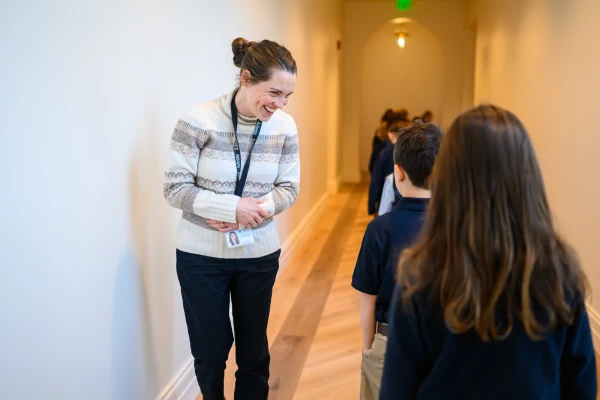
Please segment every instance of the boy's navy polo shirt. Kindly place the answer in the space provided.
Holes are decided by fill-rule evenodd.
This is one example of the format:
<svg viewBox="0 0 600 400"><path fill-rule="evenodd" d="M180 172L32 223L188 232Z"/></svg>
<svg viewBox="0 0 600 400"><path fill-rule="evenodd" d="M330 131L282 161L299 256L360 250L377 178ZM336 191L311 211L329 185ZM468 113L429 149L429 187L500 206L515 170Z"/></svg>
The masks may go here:
<svg viewBox="0 0 600 400"><path fill-rule="evenodd" d="M393 211L376 218L369 224L365 233L353 275L352 286L360 292L377 296L375 317L378 322L387 323L391 299L396 283L396 271L400 253L406 248L412 245L421 229L429 199L411 198L400 198Z"/></svg>

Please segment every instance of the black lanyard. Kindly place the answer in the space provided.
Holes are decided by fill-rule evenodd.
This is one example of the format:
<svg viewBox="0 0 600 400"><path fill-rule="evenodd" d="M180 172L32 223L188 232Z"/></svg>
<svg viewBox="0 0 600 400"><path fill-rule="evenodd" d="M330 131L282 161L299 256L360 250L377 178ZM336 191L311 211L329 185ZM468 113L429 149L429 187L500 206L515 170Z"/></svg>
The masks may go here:
<svg viewBox="0 0 600 400"><path fill-rule="evenodd" d="M234 133L234 155L237 169L236 180L236 185L234 194L239 197L242 197L243 190L246 182L250 164L251 154L262 127L262 121L258 120L254 129L252 137L252 142L245 165L242 172L241 165L241 156L237 133L238 116L237 107L235 103L235 96L234 94L231 104L231 110Z"/></svg>

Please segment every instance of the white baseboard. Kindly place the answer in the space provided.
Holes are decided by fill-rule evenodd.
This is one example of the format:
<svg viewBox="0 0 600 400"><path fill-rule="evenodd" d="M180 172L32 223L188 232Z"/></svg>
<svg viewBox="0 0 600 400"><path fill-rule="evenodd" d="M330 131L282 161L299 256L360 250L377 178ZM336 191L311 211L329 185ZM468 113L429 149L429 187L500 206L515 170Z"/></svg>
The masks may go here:
<svg viewBox="0 0 600 400"><path fill-rule="evenodd" d="M194 361L191 357L184 365L172 380L156 399L159 400L195 400L200 391L195 377L194 366Z"/></svg>
<svg viewBox="0 0 600 400"><path fill-rule="evenodd" d="M591 328L592 336L593 341L595 350L600 353L600 314L593 308L591 304L587 303L586 306Z"/></svg>
<svg viewBox="0 0 600 400"><path fill-rule="evenodd" d="M301 243L307 232L311 232L307 228L315 223L323 213L327 204L327 199L330 193L324 193L323 195L316 203L294 230L288 237L281 247L280 265L278 277L291 260L291 258Z"/></svg>
<svg viewBox="0 0 600 400"><path fill-rule="evenodd" d="M342 181L342 179L341 175L336 178L328 181L328 193L332 195L338 194L339 192Z"/></svg>

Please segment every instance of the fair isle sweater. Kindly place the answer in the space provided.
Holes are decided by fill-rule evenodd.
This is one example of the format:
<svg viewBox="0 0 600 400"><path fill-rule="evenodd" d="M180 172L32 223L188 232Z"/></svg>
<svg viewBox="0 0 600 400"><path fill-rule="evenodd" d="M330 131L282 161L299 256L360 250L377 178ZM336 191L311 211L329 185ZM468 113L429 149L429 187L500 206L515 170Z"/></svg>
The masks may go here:
<svg viewBox="0 0 600 400"><path fill-rule="evenodd" d="M191 107L178 121L171 140L165 175L164 196L170 205L183 211L178 229L177 248L182 251L217 258L231 259L256 258L268 255L280 249L280 242L273 217L293 205L298 195L300 174L299 151L297 129L293 118L280 109L269 120L264 123L251 155L251 163L242 196L264 199L261 205L268 213L268 218L253 230L255 243L244 248L228 248L225 234L210 227L205 220L210 219L231 223L236 223L236 208L240 198L234 195L237 172L234 159L234 137L231 110L232 92L215 100ZM256 120L238 115L238 138L242 159L242 168L246 161Z"/></svg>

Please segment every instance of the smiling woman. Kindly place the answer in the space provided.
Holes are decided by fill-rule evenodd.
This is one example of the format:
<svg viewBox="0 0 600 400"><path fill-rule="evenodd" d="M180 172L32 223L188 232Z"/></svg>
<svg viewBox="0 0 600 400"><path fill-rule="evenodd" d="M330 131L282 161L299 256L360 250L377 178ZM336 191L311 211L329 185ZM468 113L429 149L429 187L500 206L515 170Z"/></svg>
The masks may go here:
<svg viewBox="0 0 600 400"><path fill-rule="evenodd" d="M293 205L298 195L300 170L297 128L292 117L282 111L294 90L297 70L295 60L286 48L267 39L257 43L238 38L232 44L235 65L240 68L239 87L215 100L191 107L179 120L173 133L165 178L164 194L169 205L183 210L177 243L177 273L181 285L184 307L197 379L204 399L223 399L224 368L233 340L229 314L229 301L231 297L237 345L236 399L268 399L269 359L266 332L273 286L279 265L280 243L273 217ZM231 247L228 243L238 242L236 230L245 230L244 237L251 235L250 245Z"/></svg>
<svg viewBox="0 0 600 400"><path fill-rule="evenodd" d="M247 70L241 74L241 81L249 86L242 86L236 96L236 104L241 115L245 116L254 115L263 122L268 121L275 112L287 105L289 97L292 94L296 79L296 75L286 71L278 70L273 71L271 77L268 81L262 82L252 85L251 80L252 74Z"/></svg>

